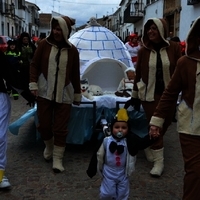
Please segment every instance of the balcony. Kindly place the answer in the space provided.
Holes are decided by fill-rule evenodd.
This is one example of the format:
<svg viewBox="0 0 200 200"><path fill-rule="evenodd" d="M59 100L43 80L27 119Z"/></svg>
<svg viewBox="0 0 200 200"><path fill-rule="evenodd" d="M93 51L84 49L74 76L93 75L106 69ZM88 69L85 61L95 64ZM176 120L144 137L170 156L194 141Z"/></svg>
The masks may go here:
<svg viewBox="0 0 200 200"><path fill-rule="evenodd" d="M200 0L187 0L187 5L194 5L200 3Z"/></svg>
<svg viewBox="0 0 200 200"><path fill-rule="evenodd" d="M26 17L25 12L23 9L17 9L16 12L16 16L17 14L18 18L23 19L25 19L25 15Z"/></svg>
<svg viewBox="0 0 200 200"><path fill-rule="evenodd" d="M111 31L113 31L114 32L119 30L119 23L116 24L115 24L111 27Z"/></svg>
<svg viewBox="0 0 200 200"><path fill-rule="evenodd" d="M145 13L145 12L144 8L143 3L138 3L137 1L134 3L130 3L127 7L124 12L124 23L135 23L142 19L144 17Z"/></svg>
<svg viewBox="0 0 200 200"><path fill-rule="evenodd" d="M16 17L15 16L15 5L13 3L9 4L5 3L3 4L5 5L1 4L1 14L6 16L10 16L12 18Z"/></svg>

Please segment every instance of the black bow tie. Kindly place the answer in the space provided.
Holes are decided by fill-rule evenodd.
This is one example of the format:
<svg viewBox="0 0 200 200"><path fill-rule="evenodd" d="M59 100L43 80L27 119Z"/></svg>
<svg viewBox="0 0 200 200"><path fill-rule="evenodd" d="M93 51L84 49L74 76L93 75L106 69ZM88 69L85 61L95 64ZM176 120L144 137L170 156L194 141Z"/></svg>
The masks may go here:
<svg viewBox="0 0 200 200"><path fill-rule="evenodd" d="M123 153L124 151L124 146L122 145L117 145L117 143L113 141L112 141L109 146L109 149L111 153L114 153L116 150L119 155Z"/></svg>

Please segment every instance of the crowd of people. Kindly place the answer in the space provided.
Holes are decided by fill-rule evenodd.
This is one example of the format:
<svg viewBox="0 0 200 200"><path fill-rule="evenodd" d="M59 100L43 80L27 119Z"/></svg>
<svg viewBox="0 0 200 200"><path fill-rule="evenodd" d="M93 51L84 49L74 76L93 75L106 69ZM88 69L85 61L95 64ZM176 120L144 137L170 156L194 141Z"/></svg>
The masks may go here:
<svg viewBox="0 0 200 200"><path fill-rule="evenodd" d="M128 199L129 193L129 182L128 177L134 169L136 155L139 150L144 149L147 160L154 164L149 174L154 177L160 177L164 170L164 147L163 138L173 119L180 93L181 97L177 110L178 116L178 128L183 156L185 170L183 200L197 200L200 195L200 176L198 168L200 166L199 107L200 100L199 96L200 48L200 17L195 20L184 43L177 37L168 39L167 24L164 19L149 18L144 25L141 38L136 34L130 34L125 45L130 54L135 69L125 71L125 77L120 83L116 95L119 96L132 97L125 103L139 110L142 105L149 125L149 133L147 143L136 146L135 137L131 137L126 109L119 110L111 126L111 136L105 137L93 158L97 162L95 171L86 171L91 178L98 171L102 177L102 182L100 188L100 199ZM7 131L11 110L10 93L16 101L20 95L27 100L29 105L33 106L37 101L38 130L45 145L43 156L47 162L53 160L52 168L55 173L60 173L65 170L62 162L65 150L67 133L67 124L69 120L72 104L79 106L81 101L79 53L77 49L69 40L72 26L75 22L66 16L51 18L51 31L48 36L40 39L36 46L27 32L22 33L19 38L8 42L8 48L6 52L0 52L1 65L0 73L0 188L6 188L12 186L5 175L6 163Z"/></svg>

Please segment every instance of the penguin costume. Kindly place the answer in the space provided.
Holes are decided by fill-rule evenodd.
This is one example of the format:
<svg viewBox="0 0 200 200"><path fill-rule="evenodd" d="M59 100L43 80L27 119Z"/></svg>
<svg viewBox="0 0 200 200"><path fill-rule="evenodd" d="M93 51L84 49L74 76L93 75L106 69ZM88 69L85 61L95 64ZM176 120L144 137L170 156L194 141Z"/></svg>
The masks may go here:
<svg viewBox="0 0 200 200"><path fill-rule="evenodd" d="M135 134L131 133L130 130L129 118L126 109L120 108L111 125L111 135L102 139L99 143L93 155L87 170L87 174L91 179L98 172L102 178L100 189L100 199L109 199L124 200L128 199L129 195L129 177L135 169L136 155L140 149L146 148L149 142L146 141L146 138L141 138Z"/></svg>

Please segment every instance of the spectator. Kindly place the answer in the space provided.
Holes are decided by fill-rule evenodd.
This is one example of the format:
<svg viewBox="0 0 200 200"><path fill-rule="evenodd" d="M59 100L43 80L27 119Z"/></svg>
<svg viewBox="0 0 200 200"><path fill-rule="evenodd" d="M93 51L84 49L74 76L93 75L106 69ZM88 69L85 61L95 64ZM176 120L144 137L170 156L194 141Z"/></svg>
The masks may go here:
<svg viewBox="0 0 200 200"><path fill-rule="evenodd" d="M140 46L138 42L138 35L136 34L131 34L130 36L129 34L129 38L128 42L125 43L125 45L129 52L133 63L134 65L135 66L137 62L137 55L140 48Z"/></svg>
<svg viewBox="0 0 200 200"><path fill-rule="evenodd" d="M18 42L18 46L19 50L21 53L21 58L22 62L20 67L20 71L18 83L18 86L15 87L17 90L21 95L21 96L27 100L29 105L32 106L34 106L35 100L34 96L31 93L29 89L29 81L30 67L30 63L32 59L36 49L35 45L31 42L31 38L29 34L25 32L23 32L19 37Z"/></svg>
<svg viewBox="0 0 200 200"><path fill-rule="evenodd" d="M18 46L19 50L21 53L21 58L23 62L21 68L21 77L23 77L22 84L24 87L24 89L27 89L29 86L29 77L30 71L29 73L30 63L31 61L35 52L36 48L36 46L31 42L31 38L29 34L25 32L22 32L20 36L18 42Z"/></svg>
<svg viewBox="0 0 200 200"><path fill-rule="evenodd" d="M180 43L180 40L178 36L175 36L170 39L170 40L175 42Z"/></svg>
<svg viewBox="0 0 200 200"><path fill-rule="evenodd" d="M46 33L40 33L40 36L36 43L36 47L37 47L42 39L46 38Z"/></svg>
<svg viewBox="0 0 200 200"><path fill-rule="evenodd" d="M14 99L15 100L17 100L19 98L19 94L15 88L14 87L19 87L18 86L21 76L20 78L20 67L22 63L21 56L21 52L18 50L17 45L17 41L13 40L9 40L7 49L5 53L8 65L9 65L10 77L11 85L11 92Z"/></svg>

